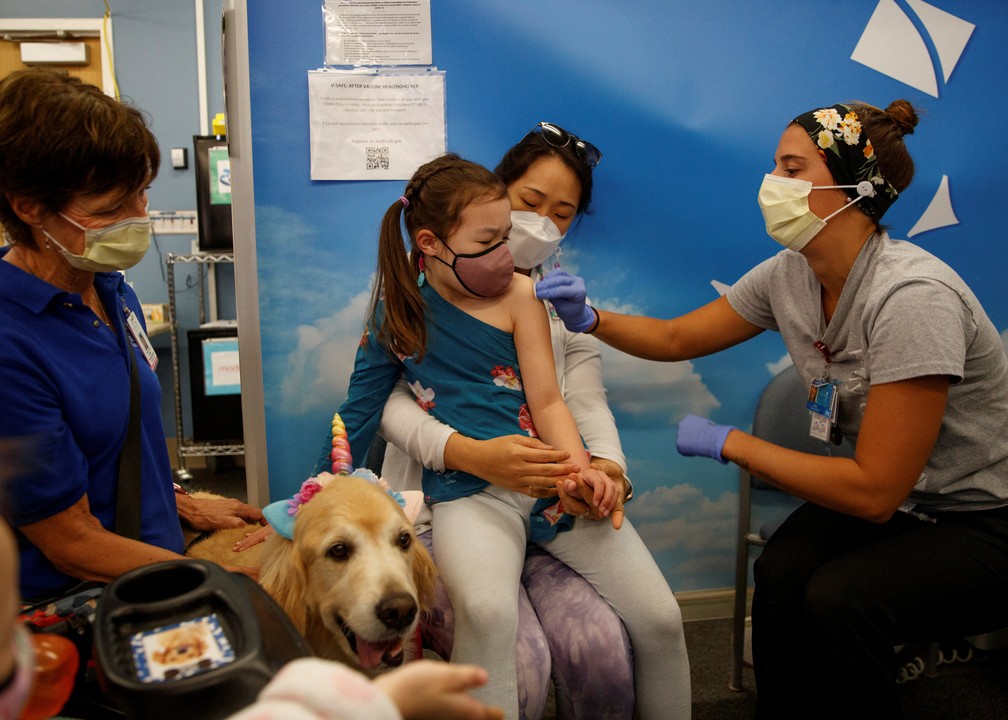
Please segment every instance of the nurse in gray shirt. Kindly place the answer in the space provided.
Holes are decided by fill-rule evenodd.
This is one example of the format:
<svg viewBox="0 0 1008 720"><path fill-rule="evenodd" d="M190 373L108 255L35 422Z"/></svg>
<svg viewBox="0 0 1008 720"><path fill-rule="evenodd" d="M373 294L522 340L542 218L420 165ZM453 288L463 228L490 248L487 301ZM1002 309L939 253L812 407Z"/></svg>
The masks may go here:
<svg viewBox="0 0 1008 720"><path fill-rule="evenodd" d="M775 170L764 178L758 198L770 236L787 248L747 273L720 299L671 321L623 315L587 306L582 279L554 272L538 283L537 295L552 301L569 330L590 332L617 349L648 359L675 361L706 355L743 342L767 329L780 332L793 362L819 406L836 408L835 417L813 417L810 432L825 439L847 436L856 446L854 458L826 457L790 451L733 428L690 416L679 423L678 451L736 463L806 502L775 532L756 564L753 606L753 647L759 718L900 718L893 645L977 634L1008 626L1008 363L1000 336L967 284L944 263L912 243L889 239L879 219L911 182L914 166L902 140L917 124L916 110L899 99L884 110L860 103L818 108L798 116L784 129L775 154Z"/></svg>

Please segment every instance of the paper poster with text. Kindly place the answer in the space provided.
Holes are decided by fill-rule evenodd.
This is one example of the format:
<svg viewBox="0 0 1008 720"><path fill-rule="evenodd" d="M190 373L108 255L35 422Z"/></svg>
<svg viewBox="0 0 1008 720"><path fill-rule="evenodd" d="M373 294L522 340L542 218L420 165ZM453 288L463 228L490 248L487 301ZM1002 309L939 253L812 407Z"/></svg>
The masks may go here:
<svg viewBox="0 0 1008 720"><path fill-rule="evenodd" d="M320 70L309 72L310 172L312 180L408 180L419 165L444 153L446 146L444 73L437 71L408 74L347 73Z"/></svg>
<svg viewBox="0 0 1008 720"><path fill-rule="evenodd" d="M430 0L325 0L324 9L327 65L430 65L432 61L431 11Z"/></svg>

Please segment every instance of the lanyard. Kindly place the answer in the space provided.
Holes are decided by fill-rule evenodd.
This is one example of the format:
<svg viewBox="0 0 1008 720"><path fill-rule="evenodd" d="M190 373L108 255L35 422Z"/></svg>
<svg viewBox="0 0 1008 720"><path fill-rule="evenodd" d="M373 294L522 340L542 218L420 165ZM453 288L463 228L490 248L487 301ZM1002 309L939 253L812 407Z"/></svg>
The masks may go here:
<svg viewBox="0 0 1008 720"><path fill-rule="evenodd" d="M831 352L828 346L820 340L817 340L814 344L814 346L823 356L825 363L823 374L823 380L829 380L829 369L831 362Z"/></svg>
<svg viewBox="0 0 1008 720"><path fill-rule="evenodd" d="M813 379L809 391L807 406L811 416L810 436L825 441L832 439L839 444L840 433L836 427L837 419L838 401L837 382L830 379L831 352L828 346L821 340L814 342L814 346L822 355L825 362L822 378Z"/></svg>

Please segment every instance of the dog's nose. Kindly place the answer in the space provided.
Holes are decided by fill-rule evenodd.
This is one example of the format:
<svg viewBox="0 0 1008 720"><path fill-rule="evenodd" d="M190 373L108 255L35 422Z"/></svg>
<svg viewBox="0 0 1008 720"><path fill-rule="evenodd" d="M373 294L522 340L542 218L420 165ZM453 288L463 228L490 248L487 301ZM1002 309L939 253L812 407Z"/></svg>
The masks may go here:
<svg viewBox="0 0 1008 720"><path fill-rule="evenodd" d="M383 598L376 607L376 615L384 625L394 630L401 630L409 626L413 621L417 612L417 605L413 598L407 593L399 593Z"/></svg>

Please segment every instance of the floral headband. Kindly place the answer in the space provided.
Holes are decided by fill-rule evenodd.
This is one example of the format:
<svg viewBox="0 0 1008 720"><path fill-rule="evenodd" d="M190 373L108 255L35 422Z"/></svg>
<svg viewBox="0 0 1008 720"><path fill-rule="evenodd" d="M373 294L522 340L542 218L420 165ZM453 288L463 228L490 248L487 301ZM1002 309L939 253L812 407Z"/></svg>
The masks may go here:
<svg viewBox="0 0 1008 720"><path fill-rule="evenodd" d="M870 181L876 189L873 196L859 196L856 187L845 189L851 200L862 198L856 205L872 219L880 219L898 197L898 192L881 174L871 141L863 131L856 111L843 103L832 107L813 110L798 116L792 121L805 129L823 157L837 185L856 186L859 182Z"/></svg>
<svg viewBox="0 0 1008 720"><path fill-rule="evenodd" d="M386 481L364 467L349 473L335 475L323 472L304 481L299 490L292 498L271 503L263 509L263 514L276 532L285 538L292 540L295 520L298 513L315 495L334 481L346 477L358 477L377 485L388 493L405 510L407 503L402 493L392 490Z"/></svg>
<svg viewBox="0 0 1008 720"><path fill-rule="evenodd" d="M332 447L331 456L333 473L323 472L304 481L299 490L292 498L272 503L263 508L263 514L277 533L289 540L293 539L294 523L297 515L304 505L335 479L348 476L362 478L382 488L403 508L407 509L407 501L402 493L392 490L388 483L370 470L365 468L353 470L349 444L344 423L337 412L332 419Z"/></svg>

